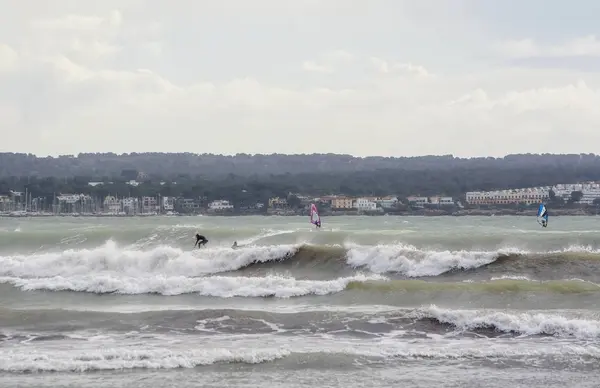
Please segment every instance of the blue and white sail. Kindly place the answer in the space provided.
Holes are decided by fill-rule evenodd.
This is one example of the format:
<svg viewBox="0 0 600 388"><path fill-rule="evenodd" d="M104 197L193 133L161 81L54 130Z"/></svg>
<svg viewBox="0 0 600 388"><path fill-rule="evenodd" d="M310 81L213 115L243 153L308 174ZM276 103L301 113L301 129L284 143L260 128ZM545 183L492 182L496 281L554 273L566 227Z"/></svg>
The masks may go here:
<svg viewBox="0 0 600 388"><path fill-rule="evenodd" d="M546 208L544 204L543 203L539 205L539 206L537 214L537 220L540 225L547 225L548 223L548 213Z"/></svg>

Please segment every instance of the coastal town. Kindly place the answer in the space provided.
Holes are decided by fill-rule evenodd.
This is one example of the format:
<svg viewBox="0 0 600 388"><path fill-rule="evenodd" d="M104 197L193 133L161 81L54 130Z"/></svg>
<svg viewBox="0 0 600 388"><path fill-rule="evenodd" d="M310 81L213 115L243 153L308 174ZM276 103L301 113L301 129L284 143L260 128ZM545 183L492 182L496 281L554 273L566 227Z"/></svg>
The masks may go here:
<svg viewBox="0 0 600 388"><path fill-rule="evenodd" d="M332 195L316 197L291 192L285 197L273 197L264 202L257 202L251 205L240 205L226 198L211 200L203 197L193 198L166 196L121 197L108 195L103 198L79 193L58 193L52 199L37 197L31 193L11 190L7 195L0 195L0 216L44 216L61 215L84 216L140 216L163 215L236 215L253 214L276 215L296 215L305 214L311 203L317 204L321 213L331 215L373 215L418 213L460 215L467 211L471 214L478 214L477 210L497 210L517 208L522 212L534 207L541 202L551 202L557 205L571 204L580 207L600 207L600 183L594 182L562 184L552 186L488 191L477 191L467 192L459 198L441 195L431 196L421 196L415 195L402 198L392 195L380 197L376 196L355 197L344 195ZM137 186L140 182L130 181L130 185ZM89 182L91 187L102 183Z"/></svg>

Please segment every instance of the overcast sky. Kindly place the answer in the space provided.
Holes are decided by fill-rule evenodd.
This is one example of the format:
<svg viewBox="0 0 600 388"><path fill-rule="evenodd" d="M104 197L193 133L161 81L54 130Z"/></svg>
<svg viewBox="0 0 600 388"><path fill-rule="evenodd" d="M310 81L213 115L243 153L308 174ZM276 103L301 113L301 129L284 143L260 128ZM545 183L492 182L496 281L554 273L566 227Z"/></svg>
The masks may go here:
<svg viewBox="0 0 600 388"><path fill-rule="evenodd" d="M0 0L0 151L56 155L84 152L128 152L295 153L331 152L358 155L401 156L450 153L459 156L500 156L510 153L559 153L600 152L600 1L594 0L199 0L55 0L51 2Z"/></svg>

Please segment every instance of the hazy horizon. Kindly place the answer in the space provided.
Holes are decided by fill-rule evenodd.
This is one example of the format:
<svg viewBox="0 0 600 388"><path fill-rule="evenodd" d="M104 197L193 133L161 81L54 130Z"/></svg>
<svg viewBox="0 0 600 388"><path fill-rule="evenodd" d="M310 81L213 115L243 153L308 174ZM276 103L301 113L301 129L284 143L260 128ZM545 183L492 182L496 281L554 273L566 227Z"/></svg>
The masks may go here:
<svg viewBox="0 0 600 388"><path fill-rule="evenodd" d="M63 0L36 4L0 0L0 145L0 152L32 153L39 156L101 152L185 152L221 154L301 154L324 153L346 154L358 157L448 155L459 157L496 157L524 153L579 154L596 152L600 137L600 3L586 0L572 2L532 0L527 2L482 0L376 0L355 3L338 0L270 1L223 0L219 2L183 0L176 3L154 0L108 0L100 3Z"/></svg>
<svg viewBox="0 0 600 388"><path fill-rule="evenodd" d="M101 154L108 154L112 153L118 156L137 154L150 154L154 153L173 154L181 154L188 153L199 156L207 155L224 156L229 156L234 157L239 155L260 156L270 156L274 155L287 156L302 156L325 155L348 156L354 158L414 158L437 157L444 157L449 156L454 158L465 159L491 158L500 159L510 156L517 155L559 156L576 155L585 155L600 156L600 153L591 152L587 153L580 152L570 153L509 153L497 156L485 155L480 155L462 156L450 154L432 154L410 155L396 155L392 156L378 155L355 155L347 153L324 152L306 153L280 153L276 152L262 153L250 153L246 152L232 153L219 153L209 152L199 153L188 151L175 151L171 152L159 151L122 151L124 152L104 151L103 150L90 152L81 152L62 154L37 154L30 152L0 151L0 153L31 154L38 158L43 158L48 157L57 158L63 156L70 156L77 157L81 154L88 154L92 153Z"/></svg>

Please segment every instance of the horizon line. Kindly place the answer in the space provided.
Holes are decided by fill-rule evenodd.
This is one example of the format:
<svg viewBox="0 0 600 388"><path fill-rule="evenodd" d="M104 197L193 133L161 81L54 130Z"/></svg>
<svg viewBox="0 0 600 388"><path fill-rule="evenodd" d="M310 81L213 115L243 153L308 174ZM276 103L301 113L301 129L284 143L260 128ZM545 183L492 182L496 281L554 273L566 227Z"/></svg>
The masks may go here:
<svg viewBox="0 0 600 388"><path fill-rule="evenodd" d="M189 155L198 157L205 156L237 157L242 156L250 157L271 156L296 157L299 156L330 156L347 157L357 159L382 158L387 159L411 159L432 157L443 158L443 157L457 159L502 159L513 156L589 156L596 157L600 155L593 153L510 153L499 156L480 155L476 156L456 156L453 154L427 154L408 156L390 156L376 155L360 156L351 154L330 152L326 153L321 152L307 153L246 153L242 152L234 153L199 153L183 151L179 152L147 151L140 152L136 151L118 153L110 151L94 152L80 152L76 154L39 154L28 152L21 152L1 151L0 155L8 154L31 156L42 159L49 158L55 159L64 158L77 158L89 155L112 155L120 157L125 156L151 154L174 155Z"/></svg>

